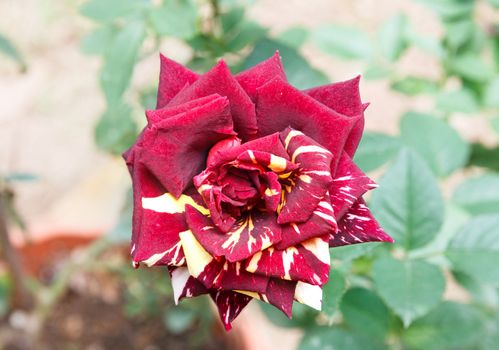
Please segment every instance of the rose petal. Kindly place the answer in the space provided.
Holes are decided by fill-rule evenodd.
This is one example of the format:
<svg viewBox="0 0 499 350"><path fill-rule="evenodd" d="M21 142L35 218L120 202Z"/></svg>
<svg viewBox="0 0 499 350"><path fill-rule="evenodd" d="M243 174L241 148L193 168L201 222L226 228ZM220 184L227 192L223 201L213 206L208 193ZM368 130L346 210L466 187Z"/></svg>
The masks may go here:
<svg viewBox="0 0 499 350"><path fill-rule="evenodd" d="M332 180L330 170L333 156L330 151L322 147L316 142L299 131L288 128L281 133L281 139L287 151L291 157L291 162L299 165L299 169L296 175L290 179L290 185L284 185L285 190L285 197L278 218L278 223L282 224L294 222L303 222L309 219L318 204L324 197Z"/></svg>
<svg viewBox="0 0 499 350"><path fill-rule="evenodd" d="M322 306L322 288L317 285L313 285L306 283L302 282L298 282L296 286L295 295L295 300L303 304L311 307L321 312Z"/></svg>
<svg viewBox="0 0 499 350"><path fill-rule="evenodd" d="M290 318L292 317L292 308L296 285L297 283L294 281L290 281L274 278L270 278L268 285L267 290L264 296L266 301L270 304L276 307L280 310L286 315Z"/></svg>
<svg viewBox="0 0 499 350"><path fill-rule="evenodd" d="M326 235L325 238L313 238L303 242L299 245L282 250L277 250L273 247L257 253L246 263L246 270L250 272L267 276L280 278L287 280L301 281L316 285L322 285L326 283L329 275L329 268L330 262L328 240Z"/></svg>
<svg viewBox="0 0 499 350"><path fill-rule="evenodd" d="M201 283L198 280L191 276L187 267L175 267L169 269L174 297L175 304L178 304L181 299L193 297L208 293L208 289Z"/></svg>
<svg viewBox="0 0 499 350"><path fill-rule="evenodd" d="M179 115L179 114L187 112L192 109L200 107L223 97L215 93L207 96L187 102L178 106L170 107L167 106L160 109L150 110L146 110L146 117L148 121L149 127L160 122L165 119Z"/></svg>
<svg viewBox="0 0 499 350"><path fill-rule="evenodd" d="M339 163L335 177L329 189L330 196L336 219L339 220L350 207L366 192L377 187L377 184L369 178L360 170L346 153L343 153Z"/></svg>
<svg viewBox="0 0 499 350"><path fill-rule="evenodd" d="M230 112L232 116L234 124L234 129L242 140L250 140L256 137L257 129L257 125L254 105L249 97L232 75L225 62L222 60L208 72L200 77L197 81L179 93L170 101L169 106L174 106L185 103L194 99L216 93L227 97L230 103Z"/></svg>
<svg viewBox="0 0 499 350"><path fill-rule="evenodd" d="M218 291L212 292L210 294L218 309L220 317L224 326L227 331L232 328L231 323L233 321L252 299L251 297L243 294L230 291Z"/></svg>
<svg viewBox="0 0 499 350"><path fill-rule="evenodd" d="M372 215L362 198L357 201L354 204L342 218L338 223L338 232L330 235L329 240L329 245L332 247L369 242L386 242L393 243L393 239L384 232Z"/></svg>
<svg viewBox="0 0 499 350"><path fill-rule="evenodd" d="M333 153L334 157L332 167L333 171L353 126L357 122L357 118L347 117L336 112L278 78L274 79L258 89L258 97L256 107L259 135L262 136L283 130L288 127L299 130Z"/></svg>
<svg viewBox="0 0 499 350"><path fill-rule="evenodd" d="M168 104L169 101L187 84L191 84L198 79L198 74L191 71L184 66L160 54L160 73L156 109L161 108Z"/></svg>
<svg viewBox="0 0 499 350"><path fill-rule="evenodd" d="M274 55L268 59L236 75L235 77L238 82L254 102L256 101L257 93L257 89L262 86L270 80L277 76L286 81L285 73L282 65L281 58L277 50Z"/></svg>
<svg viewBox="0 0 499 350"><path fill-rule="evenodd" d="M281 250L299 243L314 237L318 237L331 234L337 231L337 226L333 209L330 203L329 194L326 194L322 201L318 204L311 217L306 222L300 223L293 223L281 225L282 233L282 240L274 245L275 248Z"/></svg>
<svg viewBox="0 0 499 350"><path fill-rule="evenodd" d="M219 230L208 217L202 214L192 207L186 206L186 216L188 224L197 239L205 249L214 256L223 256L231 262L240 261L250 257L257 252L267 248L281 239L281 228L277 225L275 216L269 213L253 212L246 217L239 220L228 233L224 233Z"/></svg>
<svg viewBox="0 0 499 350"><path fill-rule="evenodd" d="M165 119L144 131L142 154L141 157L142 161L168 191L177 197L192 183L193 176L201 171L205 164L205 158L209 148L222 139L233 134L232 127L232 121L229 111L228 102L225 97L220 97L204 105Z"/></svg>
<svg viewBox="0 0 499 350"><path fill-rule="evenodd" d="M187 230L179 233L180 240L189 272L192 276L202 283L207 288L211 288L214 281L221 271L223 264L208 253L202 246L190 230Z"/></svg>
<svg viewBox="0 0 499 350"><path fill-rule="evenodd" d="M251 291L257 293L265 293L268 284L269 278L265 276L250 273L245 270L241 262L229 263L231 262L226 261L221 272L214 282L214 287L218 289L229 290L242 290Z"/></svg>
<svg viewBox="0 0 499 350"><path fill-rule="evenodd" d="M212 148L216 150L210 152L207 162L208 168L214 168L224 163L232 161L239 155L249 150L270 153L274 154L276 156L289 160L289 157L280 140L279 133L275 133L270 135L253 140L237 146L237 141L233 139L229 141L221 141Z"/></svg>
<svg viewBox="0 0 499 350"><path fill-rule="evenodd" d="M309 95L330 108L344 115L360 119L355 123L345 144L345 152L352 157L353 156L362 136L364 125L364 120L363 113L365 109L360 97L359 86L360 76L358 76L353 79L317 87L304 91Z"/></svg>

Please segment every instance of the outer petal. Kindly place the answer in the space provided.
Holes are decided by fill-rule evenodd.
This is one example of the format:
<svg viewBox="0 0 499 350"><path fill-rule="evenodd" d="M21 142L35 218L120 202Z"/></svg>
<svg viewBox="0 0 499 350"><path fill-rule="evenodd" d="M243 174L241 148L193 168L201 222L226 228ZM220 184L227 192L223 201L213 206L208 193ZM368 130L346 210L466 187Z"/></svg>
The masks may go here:
<svg viewBox="0 0 499 350"><path fill-rule="evenodd" d="M393 243L393 239L384 232L372 215L362 198L357 201L353 205L338 223L338 232L330 235L329 240L329 245L333 247L359 243L372 242L386 242Z"/></svg>
<svg viewBox="0 0 499 350"><path fill-rule="evenodd" d="M330 151L322 147L313 140L299 131L288 128L281 133L281 139L284 144L285 148L291 157L291 162L299 165L298 173L294 176L289 178L289 185L285 185L285 195L278 218L278 223L282 224L294 222L303 222L309 219L318 204L324 197L332 180L330 170L333 156Z"/></svg>
<svg viewBox="0 0 499 350"><path fill-rule="evenodd" d="M257 252L267 248L281 239L281 229L276 223L276 217L268 213L252 213L242 220L236 223L229 232L224 233L214 226L211 220L207 217L191 207L187 206L186 211L186 215L189 226L196 237L204 248L214 256L223 256L231 262L240 261L250 257Z"/></svg>
<svg viewBox="0 0 499 350"><path fill-rule="evenodd" d="M203 284L193 277L191 276L187 267L176 267L168 269L169 271L172 283L172 287L174 295L175 305L182 299L186 297L188 298L197 296L208 293L208 291Z"/></svg>
<svg viewBox="0 0 499 350"><path fill-rule="evenodd" d="M230 110L234 123L234 128L240 138L244 140L251 140L256 136L257 130L256 118L254 105L249 97L231 74L227 66L224 61L220 61L217 65L191 85L183 90L170 101L169 106L175 106L202 97L215 93L226 96L230 102Z"/></svg>
<svg viewBox="0 0 499 350"><path fill-rule="evenodd" d="M160 54L160 73L157 97L157 104L156 108L162 108L181 90L187 85L191 84L198 79L198 74L191 71L182 65L172 60L171 60Z"/></svg>
<svg viewBox="0 0 499 350"><path fill-rule="evenodd" d="M369 178L358 168L347 154L343 152L334 180L329 188L329 192L331 197L331 201L337 221L339 220L350 207L366 192L377 187L377 184Z"/></svg>
<svg viewBox="0 0 499 350"><path fill-rule="evenodd" d="M356 150L362 136L364 125L364 120L363 113L366 106L362 104L360 96L359 87L360 75L355 78L343 82L339 82L318 87L306 90L306 93L320 102L332 109L340 113L350 117L360 118L355 124L346 142L345 147L346 153L352 157Z"/></svg>
<svg viewBox="0 0 499 350"><path fill-rule="evenodd" d="M330 262L328 241L327 236L320 238L313 238L303 242L295 247L290 247L284 250L276 250L272 247L261 252L256 253L247 263L246 270L253 273L289 280L306 282L310 284L318 285L322 285L326 283L329 275L329 270Z"/></svg>
<svg viewBox="0 0 499 350"><path fill-rule="evenodd" d="M215 291L210 294L218 309L220 317L224 326L227 331L232 328L231 323L251 300L252 299L250 296L230 291Z"/></svg>
<svg viewBox="0 0 499 350"><path fill-rule="evenodd" d="M182 248L184 252L187 265L190 275L197 279L199 281L207 288L212 288L214 281L221 271L223 263L211 256L201 245L194 236L190 230L187 230L179 233Z"/></svg>
<svg viewBox="0 0 499 350"><path fill-rule="evenodd" d="M257 89L275 77L278 77L285 81L286 81L285 73L282 65L281 58L277 50L274 55L268 59L252 67L251 68L236 75L236 79L241 86L243 88L253 101L256 101L257 93Z"/></svg>
<svg viewBox="0 0 499 350"><path fill-rule="evenodd" d="M178 197L192 182L193 176L201 171L205 164L205 158L209 148L222 139L233 134L228 102L226 98L220 97L211 102L172 117L167 118L145 130L143 138L142 161L168 191Z"/></svg>
<svg viewBox="0 0 499 350"><path fill-rule="evenodd" d="M258 89L257 112L259 135L266 135L283 130L288 127L301 131L333 153L334 157L332 169L335 170L337 162L350 132L357 119L348 117L338 113L278 78L275 78L265 85Z"/></svg>
<svg viewBox="0 0 499 350"><path fill-rule="evenodd" d="M292 223L284 225L281 225L282 231L282 240L273 246L277 249L282 250L314 237L318 237L331 234L337 231L337 226L334 214L333 209L330 203L329 195L327 193L323 200L318 204L311 217L306 222L300 223Z"/></svg>
<svg viewBox="0 0 499 350"><path fill-rule="evenodd" d="M214 287L217 289L230 290L240 290L251 291L257 293L265 293L268 284L269 278L265 276L250 273L245 270L241 262L229 263L231 262L226 261L221 272L218 276L214 283Z"/></svg>

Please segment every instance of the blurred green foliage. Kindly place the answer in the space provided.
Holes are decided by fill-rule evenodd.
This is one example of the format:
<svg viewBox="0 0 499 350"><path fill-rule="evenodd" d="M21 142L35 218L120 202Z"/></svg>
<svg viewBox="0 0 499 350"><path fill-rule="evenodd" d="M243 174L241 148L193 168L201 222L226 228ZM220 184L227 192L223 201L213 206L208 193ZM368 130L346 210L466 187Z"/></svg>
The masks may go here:
<svg viewBox="0 0 499 350"><path fill-rule="evenodd" d="M154 106L155 90L150 87L140 91L130 86L135 65L151 53L156 55L162 40L168 37L183 41L193 51L187 66L202 71L209 69L222 55L235 72L250 67L279 49L290 81L301 89L328 82L325 74L311 65L301 53L303 44L311 45L336 59L357 60L363 63L365 79L384 79L395 93L411 98L423 95L434 101L431 110L408 110L401 118L399 136L366 132L354 159L363 170L385 172L369 204L382 225L397 240L394 245L368 244L331 249L333 269L330 282L324 286L323 311L317 312L298 304L294 306L294 316L291 321L267 304L261 307L270 320L283 327L296 327L305 330L299 349L496 349L499 337L499 148L466 141L454 127L455 116L486 120L499 139L499 23L478 20L478 6L497 15L498 0L412 0L418 6L424 6L435 13L444 31L441 36L422 35L409 16L401 13L387 19L374 34L355 27L332 23L312 29L293 27L276 34L246 16L251 1L211 1L175 0L154 1L88 0L81 8L81 13L96 23L95 29L82 39L82 51L102 57L101 88L108 104L96 128L96 141L99 148L117 155L130 146L138 131L135 115ZM405 75L400 62L410 50L418 50L438 62L439 76ZM177 309L168 309L164 323L174 332L184 331L201 313L187 304ZM466 303L443 300L444 291L453 280L470 296ZM149 309L147 298L142 298L139 289L128 308L138 311ZM128 238L130 221L122 223L114 237ZM449 196L449 177L457 174L457 187ZM200 12L200 5L210 10Z"/></svg>

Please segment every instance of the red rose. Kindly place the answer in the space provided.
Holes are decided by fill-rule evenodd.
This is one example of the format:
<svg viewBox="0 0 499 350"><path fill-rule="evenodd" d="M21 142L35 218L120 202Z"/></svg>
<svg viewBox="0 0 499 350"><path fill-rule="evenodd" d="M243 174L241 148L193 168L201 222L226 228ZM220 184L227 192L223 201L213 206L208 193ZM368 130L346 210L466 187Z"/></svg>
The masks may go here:
<svg viewBox="0 0 499 350"><path fill-rule="evenodd" d="M362 198L363 193L377 186L353 163L352 158L362 134L364 122L363 112L367 105L361 102L358 89L359 78L303 91L297 89L288 84L277 52L273 57L233 77L223 60L202 76L162 56L157 109L146 112L148 123L133 147L124 156L133 179L134 199L132 253L134 264L165 265L169 267L176 303L180 298L209 293L215 302L226 329L230 329L230 323L253 297L272 304L291 317L293 300L321 309L322 287L327 281L330 267L329 247L373 241L392 241L372 217Z"/></svg>

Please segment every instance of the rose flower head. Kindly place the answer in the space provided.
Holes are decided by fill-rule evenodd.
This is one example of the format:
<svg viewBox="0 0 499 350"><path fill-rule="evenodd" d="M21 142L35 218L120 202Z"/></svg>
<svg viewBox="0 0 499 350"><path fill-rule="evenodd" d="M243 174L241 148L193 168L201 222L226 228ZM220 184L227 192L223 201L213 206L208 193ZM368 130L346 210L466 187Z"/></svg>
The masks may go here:
<svg viewBox="0 0 499 350"><path fill-rule="evenodd" d="M134 265L167 266L171 279L176 303L183 298L207 294L214 300L225 328L230 330L232 321L253 298L274 305L291 318L293 300L321 310L322 286L327 282L330 269L330 247L375 241L393 242L373 218L361 196L377 186L351 161L363 133L365 104L361 102L358 88L359 78L302 91L288 84L278 52L272 58L234 76L223 60L206 73L200 75L162 55L156 110L146 111L147 124L134 145L124 154L133 182L134 203L132 245L131 251Z"/></svg>

